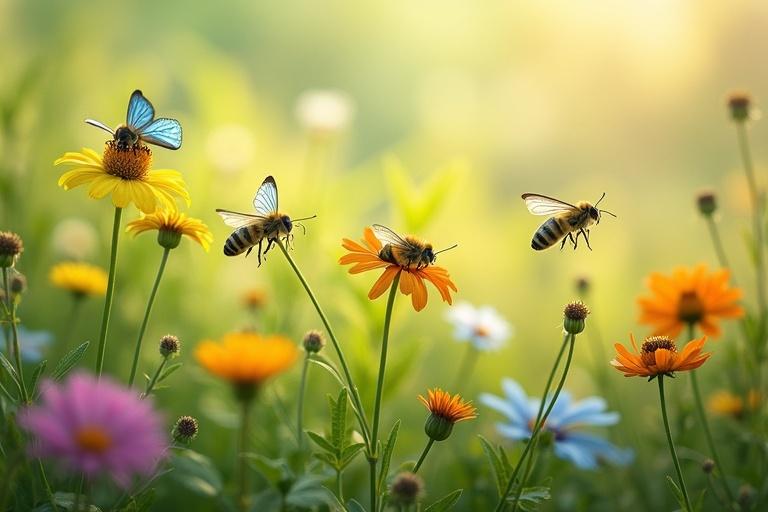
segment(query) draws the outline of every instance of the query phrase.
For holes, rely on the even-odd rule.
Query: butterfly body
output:
[[[169,149],[175,150],[181,148],[182,134],[182,129],[180,124],[177,120],[168,118],[155,118],[155,109],[149,100],[145,98],[140,90],[135,90],[129,100],[126,122],[113,130],[101,122],[86,118],[86,123],[106,131],[112,134],[119,147],[123,149],[130,149],[142,142],[153,144]]]
[[[551,215],[536,231],[532,238],[531,247],[538,251],[546,249],[561,241],[561,250],[569,239],[576,250],[578,242],[578,236],[583,236],[589,249],[592,250],[589,241],[589,226],[600,223],[601,213],[614,214],[596,208],[599,201],[594,205],[586,201],[580,201],[575,205],[546,196],[527,193],[522,196],[530,212],[536,215]],[[575,239],[573,233],[576,233]]]

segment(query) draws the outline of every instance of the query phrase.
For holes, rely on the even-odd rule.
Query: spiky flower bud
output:
[[[447,418],[434,414],[430,414],[425,423],[424,429],[427,436],[436,441],[442,441],[446,439],[451,435],[454,423]]]
[[[12,295],[15,296],[21,295],[26,290],[27,286],[27,280],[25,276],[21,273],[17,271],[14,271],[10,279],[9,287]]]
[[[711,191],[702,191],[697,197],[697,205],[700,213],[707,217],[711,216],[717,209],[717,202],[715,193]]]
[[[409,506],[417,503],[422,496],[424,491],[424,482],[418,475],[410,472],[402,472],[395,477],[390,487],[390,498],[393,504],[400,506]]]
[[[21,238],[16,234],[12,232],[0,231],[0,267],[5,268],[12,267],[23,251],[23,243]]]
[[[174,229],[162,229],[162,228],[158,230],[158,236],[157,240],[159,245],[167,249],[173,249],[177,247],[180,243],[182,236],[182,232]]]
[[[160,353],[164,358],[168,357],[172,358],[177,356],[180,351],[180,340],[175,335],[167,334],[160,339],[159,349]]]
[[[175,441],[186,444],[190,442],[197,436],[199,429],[199,425],[197,419],[191,416],[184,415],[184,416],[179,417],[174,426],[172,432],[172,436]]]
[[[750,118],[752,102],[751,96],[747,93],[742,91],[737,91],[730,94],[727,101],[732,119],[737,122],[745,122]]]
[[[576,279],[575,284],[576,290],[579,296],[583,296],[587,295],[590,289],[591,284],[589,278],[585,276],[581,276]]]
[[[325,345],[325,340],[321,333],[315,330],[311,330],[306,333],[303,339],[303,346],[306,352],[311,353],[318,353]]]
[[[711,458],[710,460],[709,458],[704,460],[701,466],[702,471],[706,474],[711,474],[713,471],[715,467],[715,463]]]
[[[590,312],[584,303],[580,301],[574,301],[566,305],[564,309],[564,327],[565,331],[571,334],[580,334],[585,328],[585,322],[586,318]]]

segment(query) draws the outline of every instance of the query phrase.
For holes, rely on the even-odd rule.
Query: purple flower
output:
[[[122,488],[130,486],[133,476],[149,476],[154,472],[158,463],[164,456],[168,441],[161,419],[149,400],[141,400],[136,393],[105,378],[98,380],[89,374],[77,373],[70,376],[64,383],[46,382],[42,388],[42,404],[28,407],[19,416],[19,424],[31,433],[34,439],[31,449],[35,456],[55,459],[67,470],[92,478],[101,475],[108,475]]]

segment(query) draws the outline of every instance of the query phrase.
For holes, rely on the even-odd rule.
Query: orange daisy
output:
[[[617,355],[610,363],[626,377],[637,376],[653,378],[659,375],[673,376],[673,372],[694,370],[699,367],[710,357],[712,353],[702,353],[703,346],[706,341],[706,336],[688,342],[680,353],[678,352],[674,341],[669,336],[652,336],[645,339],[639,351],[634,336],[630,334],[630,338],[634,352],[630,352],[621,344],[615,343]]]
[[[730,272],[725,269],[709,272],[706,266],[702,264],[692,268],[676,268],[670,276],[652,272],[648,279],[648,285],[652,296],[638,298],[638,303],[641,309],[639,322],[654,326],[653,335],[666,335],[675,338],[687,324],[696,324],[707,336],[718,337],[721,333],[719,318],[738,318],[744,316],[744,310],[737,302],[742,296],[742,290],[729,285]]]
[[[418,399],[425,405],[432,415],[438,416],[447,420],[452,423],[455,423],[464,420],[477,418],[476,409],[470,402],[465,402],[459,394],[453,395],[439,388],[428,389],[428,399],[419,394]]]
[[[399,287],[402,294],[411,296],[413,306],[416,311],[420,311],[427,305],[428,293],[424,280],[429,281],[434,285],[440,294],[443,301],[452,304],[451,290],[457,293],[457,288],[450,278],[448,271],[441,267],[430,265],[419,268],[412,266],[403,266],[386,261],[379,256],[383,246],[370,227],[365,227],[362,244],[345,238],[342,242],[342,246],[350,252],[340,258],[339,263],[343,265],[354,263],[348,273],[355,274],[381,268],[385,269],[368,293],[369,300],[376,299],[389,289],[396,276],[400,275]]]

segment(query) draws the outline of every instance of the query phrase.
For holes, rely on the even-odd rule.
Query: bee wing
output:
[[[155,109],[149,100],[144,97],[141,91],[137,89],[132,94],[129,101],[126,119],[126,124],[137,132],[139,132],[148,126],[153,121],[155,114]]]
[[[236,212],[220,209],[216,209],[216,211],[222,218],[225,223],[229,226],[237,229],[264,219],[264,217],[257,215],[247,214]]]
[[[388,244],[395,246],[407,248],[411,245],[399,235],[387,227],[379,224],[373,224],[372,228],[375,236],[384,245]]]
[[[536,215],[549,216],[578,209],[576,206],[554,198],[537,194],[527,193],[522,195],[522,196],[530,213]]]
[[[260,215],[265,216],[278,211],[278,193],[276,184],[274,178],[271,176],[267,176],[259,188],[253,200],[253,205],[256,211]]]
[[[176,150],[181,147],[182,135],[182,129],[180,124],[177,120],[168,118],[157,118],[148,125],[138,131],[140,138],[145,141],[168,149]]]
[[[106,131],[113,135],[114,135],[114,130],[100,122],[92,119],[86,119],[85,121],[86,123]]]

